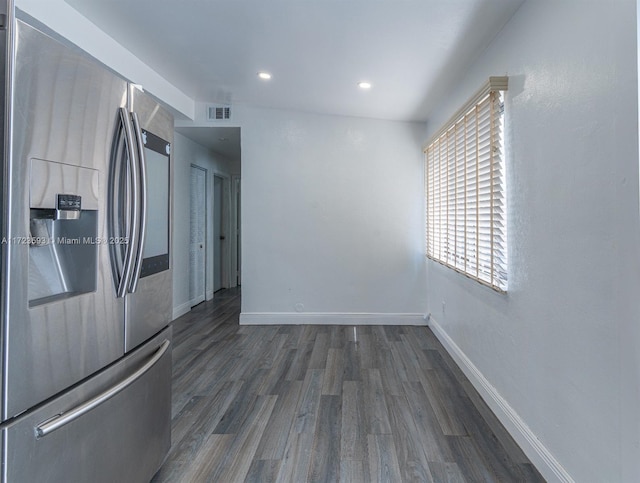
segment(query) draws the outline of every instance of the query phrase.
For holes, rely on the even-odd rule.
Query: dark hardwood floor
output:
[[[173,416],[172,449],[153,482],[435,482],[537,482],[544,481],[493,415],[428,328],[401,326],[239,326],[240,289],[221,291],[212,302],[205,302],[174,322]]]

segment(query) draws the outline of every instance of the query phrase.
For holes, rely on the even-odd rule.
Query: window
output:
[[[504,108],[502,91],[507,89],[508,77],[491,77],[488,83],[432,138],[425,150],[426,246],[426,256],[501,292],[507,290],[507,253],[505,167],[503,137],[503,117]]]

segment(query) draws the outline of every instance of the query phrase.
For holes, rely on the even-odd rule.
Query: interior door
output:
[[[224,288],[223,278],[224,264],[223,265],[224,244],[226,237],[223,222],[223,202],[224,198],[223,193],[223,178],[218,176],[214,176],[214,201],[213,205],[214,213],[213,221],[214,225],[214,238],[213,242],[214,248],[213,252],[214,260],[214,292]]]
[[[200,167],[192,165],[191,168],[190,201],[190,282],[189,286],[190,300],[190,304],[192,307],[204,301],[205,297],[206,258],[205,254],[206,240],[206,178],[207,174],[206,170]]]

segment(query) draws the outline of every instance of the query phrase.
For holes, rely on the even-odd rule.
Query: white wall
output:
[[[264,109],[236,108],[235,115],[242,129],[242,215],[243,293],[241,323],[423,323],[425,282],[423,249],[422,140],[424,124],[381,121]]]
[[[236,164],[208,150],[184,136],[176,132],[174,140],[173,152],[174,160],[174,198],[173,249],[173,315],[174,319],[190,310],[189,288],[190,276],[189,251],[190,247],[190,173],[191,165],[195,165],[207,170],[207,203],[206,288],[207,300],[213,296],[213,197],[213,174],[221,174],[229,177],[239,174]]]
[[[638,210],[638,102],[635,0],[598,1],[574,0],[527,1],[432,117],[424,141],[491,75],[510,75],[510,87],[506,99],[507,121],[509,204],[509,294],[502,296],[433,262],[427,262],[428,304],[434,329],[460,361],[491,404],[550,481],[572,478],[580,482],[640,482],[640,305],[640,232]]]

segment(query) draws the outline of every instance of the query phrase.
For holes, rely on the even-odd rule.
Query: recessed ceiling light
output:
[[[271,74],[267,72],[262,71],[257,74],[260,79],[267,80],[271,79]]]
[[[372,85],[370,82],[362,81],[358,83],[358,87],[362,89],[369,89],[373,86]]]

